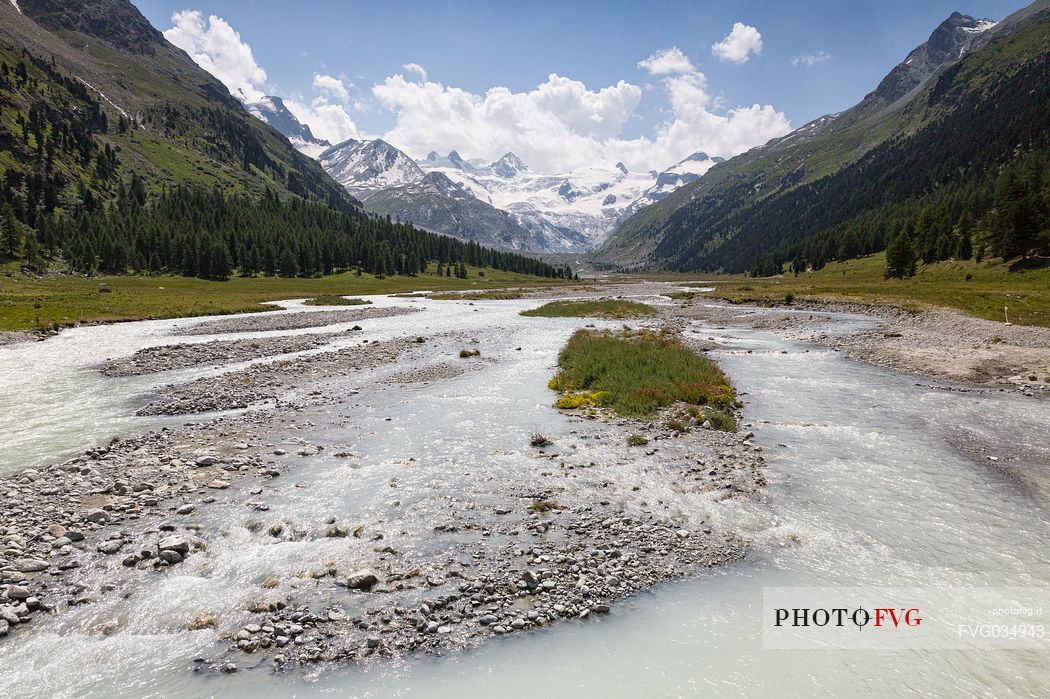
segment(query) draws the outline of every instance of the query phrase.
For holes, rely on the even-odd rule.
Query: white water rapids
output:
[[[191,572],[170,575],[131,600],[106,602],[129,623],[108,637],[93,631],[98,612],[82,607],[1,640],[0,696],[441,696],[786,696],[897,695],[1044,695],[1050,684],[1050,655],[1042,649],[778,650],[764,644],[763,590],[784,586],[1005,587],[1045,589],[1050,578],[1050,523],[1046,503],[988,464],[965,456],[948,443],[951,433],[961,425],[982,435],[990,445],[1046,457],[1050,402],[1009,393],[960,393],[917,384],[914,378],[852,361],[833,351],[752,330],[721,330],[696,324],[692,331],[715,338],[723,347],[714,353],[745,399],[745,419],[768,457],[768,485],[759,499],[734,505],[733,516],[754,544],[748,559],[701,577],[679,581],[627,599],[600,621],[560,623],[549,629],[489,642],[474,652],[329,670],[319,675],[261,669],[222,676],[193,674],[191,661],[215,641],[213,634],[175,629],[164,616],[207,595],[234,606],[238,594]],[[475,459],[498,475],[515,462],[491,458],[506,448],[506,435],[537,428],[555,436],[568,430],[545,386],[559,349],[571,330],[587,321],[524,319],[516,313],[536,301],[466,303],[415,301],[425,313],[362,322],[369,340],[454,330],[480,331],[495,324],[505,329],[501,350],[484,350],[497,361],[474,373],[412,389],[404,399],[370,405],[354,438],[379,462],[409,451],[438,458]],[[218,339],[169,336],[169,329],[195,320],[131,323],[69,330],[44,342],[0,348],[0,471],[7,472],[59,460],[116,435],[185,420],[131,417],[145,394],[158,386],[215,371],[207,369],[125,379],[105,379],[92,366],[150,345]],[[341,490],[324,479],[347,475],[308,467],[290,478],[310,482],[314,495],[284,495],[284,508],[367,507],[369,490]],[[256,552],[245,544],[244,558],[230,564],[249,567]],[[376,304],[405,305],[407,300],[375,297]],[[837,316],[838,324],[872,322],[858,317]],[[402,418],[384,429],[383,415]]]

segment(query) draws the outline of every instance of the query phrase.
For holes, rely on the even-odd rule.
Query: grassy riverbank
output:
[[[293,298],[394,293],[418,290],[460,291],[509,286],[548,286],[564,283],[556,280],[494,270],[469,268],[467,279],[426,274],[415,276],[391,276],[381,279],[368,275],[358,277],[351,273],[313,278],[237,277],[221,282],[178,276],[56,277],[37,278],[11,274],[0,276],[0,330],[28,330],[56,328],[84,322],[105,322],[207,315],[270,310],[263,302]]]
[[[1004,317],[1003,307],[1008,305],[1010,321],[1016,324],[1050,326],[1050,267],[1012,271],[1000,262],[943,262],[921,267],[917,276],[901,280],[882,278],[886,266],[882,253],[859,259],[830,264],[816,272],[763,279],[743,277],[712,277],[710,282],[697,282],[702,286],[715,286],[716,290],[705,295],[737,302],[782,303],[789,294],[796,299],[825,299],[901,306],[916,309],[931,305],[952,308],[980,318],[1002,321]]]
[[[556,406],[569,409],[599,405],[623,415],[640,417],[651,415],[659,409],[680,401],[696,406],[708,405],[719,411],[731,411],[736,404],[735,392],[729,380],[714,362],[688,348],[677,337],[652,331],[618,332],[582,329],[574,333],[558,358],[559,370],[548,386],[562,394]]]
[[[632,301],[603,299],[591,301],[553,301],[536,308],[523,311],[519,315],[533,317],[589,317],[607,319],[623,319],[655,316],[657,312],[655,308],[647,304]]]

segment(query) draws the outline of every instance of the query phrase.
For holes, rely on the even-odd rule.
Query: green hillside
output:
[[[117,275],[126,273],[175,274],[223,281],[233,275],[323,276],[348,270],[379,275],[416,275],[435,262],[461,267],[466,264],[544,277],[565,276],[565,271],[527,257],[494,251],[363,214],[358,203],[313,160],[297,152],[281,134],[249,114],[221,83],[197,66],[184,52],[168,43],[127,0],[90,0],[74,4],[48,0],[25,0],[17,6],[0,2],[0,261],[31,275],[49,272]]]
[[[952,257],[1009,256],[1050,253],[1047,150],[1050,126],[1050,10],[1043,0],[1000,23],[957,62],[945,44],[954,36],[967,36],[958,26],[968,19],[955,14],[863,101],[847,112],[822,118],[778,140],[720,164],[694,184],[681,189],[626,221],[595,257],[606,265],[691,271],[751,272],[759,275],[776,274],[788,263],[801,270],[820,268],[829,261],[880,252],[896,238],[905,254],[927,263]],[[907,71],[914,56],[949,58],[928,76]]]

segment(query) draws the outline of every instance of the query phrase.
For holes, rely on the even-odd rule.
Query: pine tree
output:
[[[298,263],[294,254],[290,248],[285,248],[280,257],[280,276],[285,277],[295,277],[298,271]]]
[[[211,257],[210,272],[211,278],[226,281],[233,272],[233,265],[231,256],[227,246],[221,241],[217,240],[213,242],[211,249]]]
[[[901,279],[912,276],[916,273],[916,254],[913,244],[905,232],[901,231],[892,238],[886,250],[886,263],[887,267],[885,276]]]
[[[22,252],[22,259],[25,267],[34,273],[38,273],[42,271],[44,267],[44,260],[40,252],[39,245],[35,235],[31,233],[25,237]]]
[[[20,227],[15,217],[14,210],[10,202],[6,202],[3,207],[2,214],[2,224],[3,228],[2,235],[2,250],[4,255],[13,259],[17,259],[21,245],[21,236]]]

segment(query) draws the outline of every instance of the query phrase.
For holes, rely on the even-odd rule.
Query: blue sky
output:
[[[255,87],[292,99],[307,120],[313,119],[332,136],[379,135],[400,137],[411,154],[419,156],[427,138],[422,126],[440,117],[436,112],[411,114],[421,99],[464,96],[429,93],[403,85],[389,85],[383,100],[372,88],[401,73],[408,82],[423,82],[422,73],[405,70],[406,63],[423,67],[428,82],[480,97],[497,85],[519,96],[530,93],[555,73],[574,82],[557,88],[573,92],[604,126],[591,139],[633,143],[637,138],[659,143],[661,127],[689,108],[687,100],[703,100],[705,114],[724,115],[735,107],[768,106],[762,117],[746,114],[733,126],[700,115],[681,128],[680,135],[710,127],[722,130],[707,140],[694,141],[726,156],[785,128],[854,104],[953,10],[998,20],[1025,4],[1016,0],[884,0],[880,2],[664,2],[660,3],[560,2],[503,3],[450,1],[430,3],[369,2],[230,2],[222,0],[136,0],[137,7],[161,30],[172,28],[174,12],[198,10],[207,31],[211,14],[224,20],[237,32],[266,76]],[[720,60],[711,50],[739,22],[761,35],[761,53],[750,52],[744,61]],[[652,74],[638,66],[639,60],[676,46],[695,69],[689,86],[668,73]],[[499,147],[500,135],[486,132],[485,145],[466,144],[468,132],[436,128],[432,148],[457,147],[483,158]],[[622,152],[642,165],[644,148],[636,144],[598,149],[581,142],[573,145],[576,160]],[[532,157],[550,169],[573,164],[572,159],[554,157],[553,144],[536,148]],[[338,101],[357,133],[324,120]],[[346,89],[345,95],[315,88],[315,75],[335,77]],[[639,91],[591,98],[589,94],[623,82]],[[675,149],[665,146],[651,150],[650,159],[675,156]],[[319,96],[328,112],[307,112]],[[508,146],[530,149],[515,138],[505,137]],[[811,64],[793,57],[822,57]],[[594,107],[594,101],[612,100],[616,103]],[[563,102],[559,93],[543,103]],[[580,126],[570,126],[574,143]],[[693,87],[693,96],[677,89]]]

